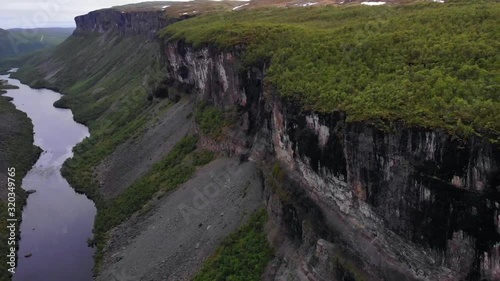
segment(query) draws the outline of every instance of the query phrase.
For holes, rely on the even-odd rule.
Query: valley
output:
[[[500,5],[494,1],[392,2],[373,7],[354,2],[320,1],[312,6],[300,1],[252,1],[248,3],[197,1],[183,3],[161,2],[129,5],[94,11],[75,19],[77,28],[69,38],[57,46],[23,58],[13,77],[35,88],[52,89],[64,94],[55,107],[72,109],[74,120],[88,127],[91,135],[73,148],[73,157],[65,161],[60,172],[73,188],[94,201],[97,209],[90,246],[95,247],[93,274],[97,280],[395,280],[500,280],[500,113],[498,56]],[[9,60],[0,62],[0,68],[11,66]]]

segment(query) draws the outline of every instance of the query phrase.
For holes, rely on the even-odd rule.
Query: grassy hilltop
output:
[[[163,35],[171,40],[184,39],[198,47],[213,44],[223,49],[230,49],[237,45],[247,46],[244,58],[246,66],[268,64],[267,83],[278,91],[281,95],[301,102],[306,109],[326,113],[339,110],[346,112],[350,121],[370,121],[374,122],[400,120],[410,125],[446,129],[449,133],[486,135],[497,140],[500,132],[500,70],[499,66],[500,32],[500,4],[493,2],[469,3],[451,2],[447,3],[420,3],[412,5],[324,7],[285,9],[270,8],[201,16],[169,26],[163,31]]]

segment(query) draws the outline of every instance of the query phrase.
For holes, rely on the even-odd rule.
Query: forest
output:
[[[488,138],[493,142],[499,142],[500,124],[500,69],[499,65],[500,33],[500,3],[487,1],[474,2],[452,1],[444,3],[421,2],[408,5],[324,7],[290,8],[285,9],[267,8],[202,16],[176,23],[165,28],[161,33],[167,42],[182,39],[198,48],[215,45],[222,50],[230,51],[243,46],[243,70],[251,66],[268,67],[265,82],[266,88],[300,104],[304,109],[324,113],[339,111],[345,112],[348,122],[367,121],[385,128],[393,121],[403,122],[409,126],[445,129],[448,133],[463,137],[475,135]]]

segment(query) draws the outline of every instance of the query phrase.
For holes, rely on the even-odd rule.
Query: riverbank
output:
[[[9,83],[19,87],[19,91],[7,93],[16,108],[23,111],[32,119],[34,133],[34,143],[44,151],[41,156],[33,167],[22,180],[22,189],[27,190],[32,190],[36,192],[27,199],[27,205],[22,212],[23,221],[20,227],[19,256],[28,258],[20,258],[12,280],[16,281],[35,280],[43,281],[59,280],[92,281],[92,273],[94,249],[89,247],[87,243],[92,237],[92,226],[96,211],[94,204],[84,195],[77,193],[62,176],[60,170],[63,163],[66,159],[72,156],[72,148],[89,135],[88,128],[74,121],[72,111],[65,109],[60,109],[53,106],[54,102],[61,98],[61,94],[47,89],[33,89],[17,80],[8,78]]]
[[[3,79],[0,86],[0,217],[2,218],[0,222],[0,235],[1,239],[0,248],[0,280],[10,280],[11,276],[8,271],[7,259],[7,255],[9,251],[7,243],[8,231],[6,227],[7,203],[7,171],[8,167],[16,167],[16,182],[20,183],[23,178],[39,157],[41,149],[34,145],[33,125],[30,119],[24,112],[17,110],[15,106],[10,102],[11,98],[1,96],[2,94],[6,93],[5,89],[14,89],[18,87],[6,84]],[[16,217],[20,225],[22,214],[22,209],[26,202],[26,192],[17,184],[16,193]],[[17,229],[17,241],[19,238],[19,226]]]

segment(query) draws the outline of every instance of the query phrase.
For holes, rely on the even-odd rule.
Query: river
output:
[[[5,95],[13,98],[13,104],[30,117],[34,125],[34,144],[44,149],[39,159],[23,180],[22,187],[26,190],[37,190],[29,196],[26,205],[23,210],[21,228],[21,237],[18,254],[19,258],[16,272],[13,276],[13,281],[87,281],[92,280],[92,273],[94,249],[87,246],[88,239],[92,237],[92,230],[96,209],[94,203],[85,196],[76,192],[62,176],[60,170],[63,163],[66,159],[72,156],[72,148],[90,134],[88,128],[74,121],[71,110],[54,108],[53,103],[61,97],[60,93],[45,89],[32,89],[16,80],[4,75],[0,79],[8,80],[9,84],[19,86],[21,89],[9,90]]]

